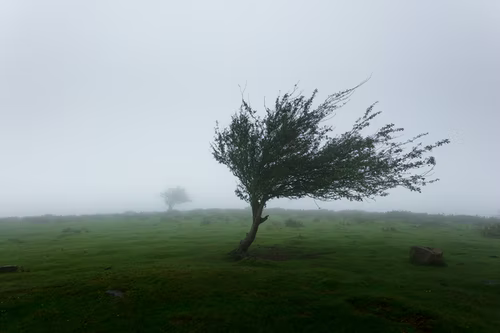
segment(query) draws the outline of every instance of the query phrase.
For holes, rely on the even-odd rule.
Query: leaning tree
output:
[[[429,179],[429,173],[437,163],[433,156],[424,156],[435,148],[449,143],[448,138],[426,146],[421,143],[411,144],[429,133],[423,133],[405,141],[396,141],[395,134],[404,130],[389,123],[371,134],[361,134],[381,112],[374,112],[375,103],[368,107],[364,115],[355,122],[351,130],[339,135],[331,136],[332,126],[323,124],[335,111],[346,104],[348,99],[364,82],[355,87],[328,96],[325,101],[316,107],[312,106],[317,90],[308,98],[297,92],[297,84],[292,91],[276,98],[273,109],[265,106],[265,114],[262,118],[243,97],[239,112],[234,114],[228,127],[221,129],[216,121],[214,142],[211,143],[212,153],[216,161],[227,166],[239,181],[235,192],[238,197],[250,204],[253,218],[250,230],[232,253],[239,257],[244,256],[255,238],[259,227],[269,216],[261,217],[268,200],[280,198],[296,199],[306,197],[322,200],[346,199],[356,201],[388,195],[388,190],[397,187],[403,187],[420,193],[422,187],[439,179]],[[416,172],[426,167],[426,172]]]
[[[191,200],[188,195],[185,189],[179,186],[175,188],[170,188],[167,190],[161,193],[160,196],[164,199],[165,203],[168,207],[168,211],[172,211],[174,206],[177,204],[181,204],[183,203],[190,202]]]

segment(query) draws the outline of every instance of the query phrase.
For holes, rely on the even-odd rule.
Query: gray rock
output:
[[[107,290],[106,293],[114,296],[122,298],[123,296],[124,298],[124,292],[119,290]]]
[[[447,266],[444,262],[443,256],[443,252],[441,249],[428,247],[418,246],[411,246],[410,249],[410,262],[417,265],[441,266]]]
[[[483,280],[483,282],[482,280],[483,284],[488,285],[496,285],[500,284],[500,281],[496,280]]]
[[[0,273],[7,273],[14,272],[18,272],[20,268],[18,267],[20,266],[10,265],[8,266],[0,266]]]

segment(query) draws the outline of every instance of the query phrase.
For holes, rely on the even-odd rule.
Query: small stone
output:
[[[483,280],[483,284],[488,285],[496,285],[500,284],[500,282],[497,280]]]
[[[7,265],[9,266],[0,266],[0,273],[4,273],[17,272],[19,271],[19,266],[11,265]]]
[[[123,296],[124,298],[124,292],[119,290],[107,290],[106,293],[114,296],[122,298]]]

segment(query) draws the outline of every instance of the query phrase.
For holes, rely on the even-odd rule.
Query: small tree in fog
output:
[[[221,129],[216,124],[214,140],[211,144],[213,156],[217,162],[226,165],[239,181],[235,192],[238,197],[250,204],[253,218],[250,230],[237,248],[232,253],[243,257],[255,238],[259,227],[269,216],[262,217],[263,210],[269,200],[280,198],[296,199],[306,197],[323,200],[347,199],[353,201],[361,201],[365,199],[388,195],[388,190],[400,186],[419,193],[422,187],[439,179],[426,179],[436,163],[434,156],[423,156],[435,148],[448,143],[447,139],[425,146],[421,143],[410,145],[428,133],[421,134],[402,142],[397,142],[395,134],[404,130],[389,123],[371,134],[361,133],[380,112],[375,112],[373,103],[355,123],[350,131],[330,137],[333,128],[323,123],[338,110],[361,84],[353,88],[332,94],[314,110],[312,106],[317,90],[308,98],[296,93],[297,85],[292,92],[277,97],[273,109],[265,107],[266,114],[262,119],[243,97],[240,109],[232,118],[228,128]],[[415,172],[422,167],[430,167],[426,172]]]
[[[164,199],[165,203],[168,207],[168,210],[171,211],[175,205],[184,203],[189,202],[191,201],[185,189],[179,186],[175,188],[170,188],[167,190],[161,193],[161,197]]]

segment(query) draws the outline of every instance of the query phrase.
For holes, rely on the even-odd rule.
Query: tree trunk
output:
[[[175,206],[171,203],[169,203],[168,206],[168,210],[169,212],[173,210],[173,206]]]
[[[237,250],[237,252],[241,253],[242,254],[246,254],[249,248],[255,239],[259,226],[260,222],[256,222],[255,218],[254,217],[250,230],[244,239],[240,241],[240,244]]]
[[[256,202],[251,204],[252,210],[252,225],[249,231],[244,239],[240,241],[239,247],[231,252],[230,254],[234,255],[238,258],[242,258],[247,256],[249,248],[255,239],[259,226],[268,219],[269,216],[262,218],[262,214],[265,203],[260,203]]]

